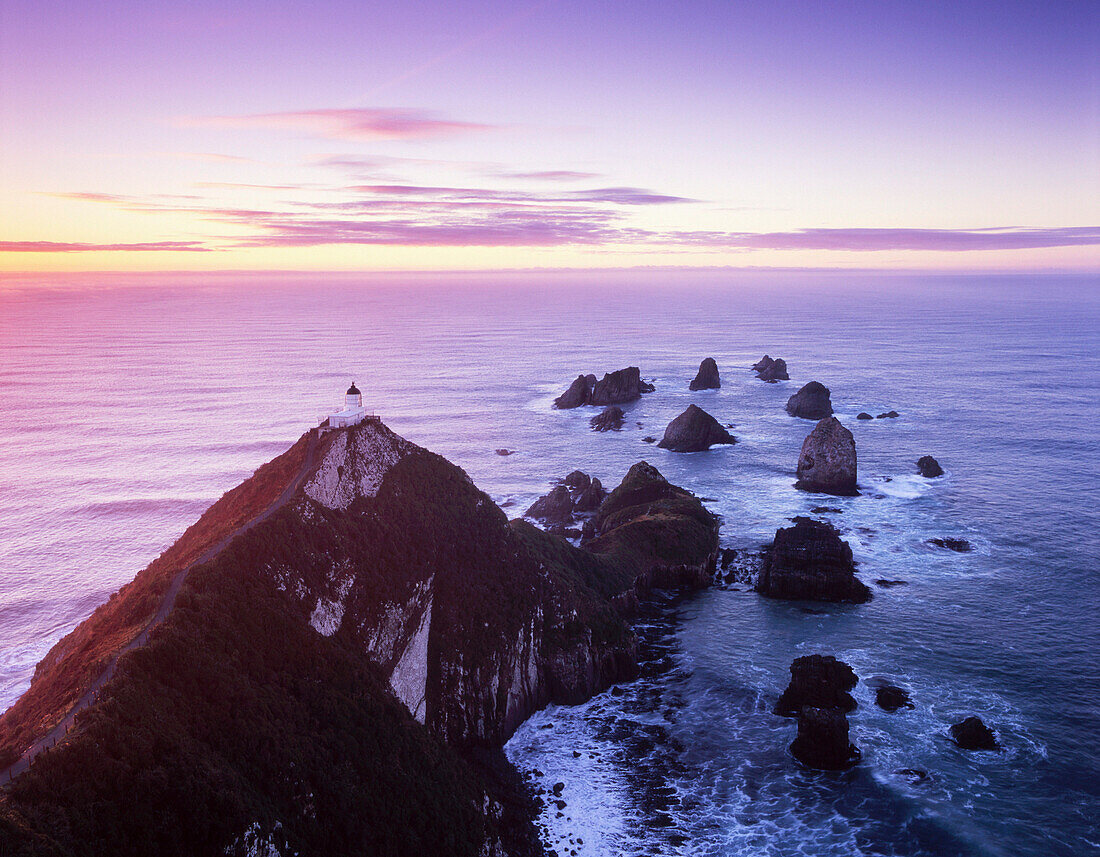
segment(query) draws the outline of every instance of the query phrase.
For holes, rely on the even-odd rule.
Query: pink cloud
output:
[[[236,128],[251,128],[298,131],[334,139],[364,141],[425,139],[467,132],[490,130],[493,126],[484,124],[447,119],[426,111],[398,108],[354,108],[350,109],[321,109],[232,116],[193,117],[182,120],[184,124]]]
[[[812,228],[785,232],[753,233],[700,232],[671,234],[666,238],[670,242],[742,249],[876,251],[955,251],[1035,249],[1050,247],[1100,245],[1100,227],[1040,227],[1036,228],[990,227],[972,229],[859,228]]]

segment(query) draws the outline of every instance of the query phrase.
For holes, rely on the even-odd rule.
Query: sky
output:
[[[85,2],[0,0],[0,272],[272,270],[423,270],[669,266],[850,267],[973,270],[1100,270],[1100,4],[1093,2],[739,2],[619,0],[319,2]]]

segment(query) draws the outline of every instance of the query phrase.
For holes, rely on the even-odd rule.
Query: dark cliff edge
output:
[[[468,854],[521,855],[541,853],[532,821],[533,807],[499,749],[523,719],[550,702],[577,703],[636,673],[636,638],[627,621],[638,597],[651,587],[701,587],[711,580],[718,548],[718,523],[694,496],[670,485],[649,464],[637,464],[596,514],[596,534],[583,549],[506,515],[456,466],[373,423],[322,435],[311,472],[289,502],[188,574],[171,611],[142,645],[119,656],[116,672],[59,746],[41,754],[0,799],[0,854]]]

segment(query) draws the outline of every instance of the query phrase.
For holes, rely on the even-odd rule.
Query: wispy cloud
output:
[[[669,234],[668,240],[679,243],[746,249],[795,250],[829,250],[870,252],[885,251],[944,251],[951,252],[989,250],[1036,249],[1052,247],[1100,245],[1100,227],[1052,227],[1042,228],[990,227],[973,229],[853,228],[812,228],[783,232],[754,233],[740,232],[694,232]]]
[[[570,170],[544,170],[540,171],[522,172],[523,171],[508,172],[503,171],[495,173],[504,178],[524,180],[551,181],[568,181],[591,180],[599,177],[600,173],[574,171]]]
[[[687,198],[631,187],[609,187],[553,193],[536,193],[520,191],[462,187],[434,186],[403,184],[374,184],[353,186],[352,190],[371,194],[417,198],[430,196],[448,199],[483,200],[547,203],[608,203],[620,205],[649,205],[690,202],[695,202]]]
[[[174,241],[106,244],[71,242],[29,241],[0,241],[0,252],[61,252],[112,251],[188,251],[207,252],[213,249],[198,242],[186,242]]]
[[[404,108],[352,108],[348,109],[317,109],[256,114],[183,118],[180,123],[188,125],[297,131],[328,138],[355,141],[410,140],[433,138],[468,132],[491,130],[493,125],[450,119],[431,112]]]

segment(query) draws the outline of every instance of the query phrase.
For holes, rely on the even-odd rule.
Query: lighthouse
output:
[[[344,397],[344,405],[343,409],[329,415],[328,420],[329,427],[338,428],[356,425],[370,416],[362,403],[362,394],[353,380]]]

